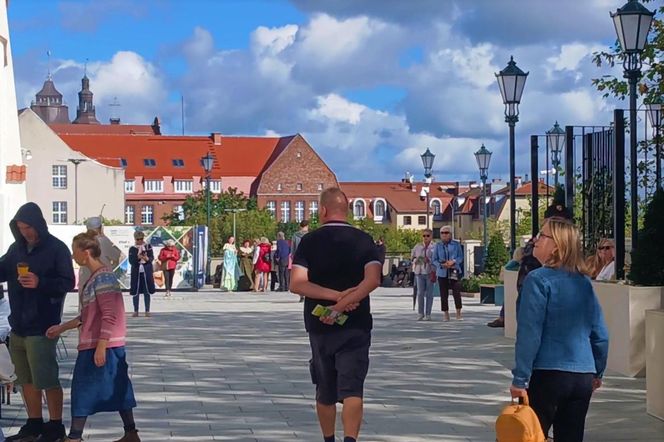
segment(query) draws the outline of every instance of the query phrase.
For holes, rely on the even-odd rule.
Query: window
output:
[[[133,180],[125,180],[125,186],[124,184],[125,192],[126,193],[134,193],[135,191],[135,181]]]
[[[363,200],[356,200],[353,205],[353,213],[355,218],[364,218],[365,216],[365,204]]]
[[[153,206],[149,205],[147,205],[142,207],[141,216],[141,223],[144,224],[153,224],[154,217],[153,210]]]
[[[153,159],[145,159],[143,160],[145,168],[146,167],[156,167],[156,161]]]
[[[120,165],[122,168],[126,168],[128,163],[127,164],[127,159],[123,158],[120,158]]]
[[[174,180],[174,188],[176,193],[191,193],[193,188],[193,181],[191,180]]]
[[[318,215],[318,202],[316,201],[311,201],[309,207],[309,218],[313,218],[313,217]]]
[[[433,214],[436,215],[440,215],[441,211],[441,205],[440,201],[436,200],[433,200],[431,203],[431,207],[433,210]]]
[[[303,201],[296,201],[295,206],[295,221],[299,223],[300,222],[304,220],[305,202]]]
[[[276,218],[276,202],[274,201],[268,201],[266,205],[266,208],[271,215],[271,216]]]
[[[182,159],[173,159],[172,162],[173,166],[176,167],[180,168],[184,167],[184,160]]]
[[[384,217],[385,213],[385,202],[382,200],[378,200],[375,202],[374,213],[374,217],[379,218],[380,218]]]
[[[296,189],[297,191],[301,191],[303,190],[303,186],[302,183],[297,183],[296,185]]]
[[[127,205],[129,206],[125,206],[125,224],[132,225],[135,223],[135,207],[133,206]]]
[[[282,191],[282,184],[280,183],[278,184],[277,185],[277,191]]]
[[[67,224],[67,201],[53,201],[53,215],[52,219],[54,224]]]
[[[323,189],[323,183],[318,183],[317,189],[319,190],[317,191],[322,191]]]
[[[210,192],[215,193],[221,193],[221,180],[211,180],[210,183]]]
[[[282,201],[281,204],[281,222],[284,223],[288,223],[290,220],[290,202],[288,201]]]
[[[154,193],[163,192],[163,180],[145,180],[144,186],[145,188],[145,192],[148,193]]]
[[[410,225],[412,224],[412,220],[411,216],[404,216],[403,219],[403,224],[406,225]]]
[[[53,188],[60,189],[67,189],[67,165],[53,165],[52,168],[52,180]]]
[[[185,217],[185,215],[183,205],[177,205],[173,206],[173,211],[176,215],[177,213],[178,220],[183,221]]]
[[[426,216],[418,216],[418,224],[421,225],[426,225]]]

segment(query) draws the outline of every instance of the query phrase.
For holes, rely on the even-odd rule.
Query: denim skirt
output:
[[[72,417],[80,417],[89,416],[99,412],[119,411],[131,409],[137,407],[131,382],[128,375],[125,346],[106,349],[106,364],[102,367],[97,367],[94,362],[95,349],[79,351],[74,370],[71,388],[71,408]]]

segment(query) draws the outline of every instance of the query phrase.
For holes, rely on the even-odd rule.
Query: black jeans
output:
[[[584,435],[585,420],[592,394],[592,383],[594,375],[590,373],[576,373],[552,370],[534,370],[529,383],[528,393],[530,405],[536,413],[542,426],[544,432],[548,437],[549,429],[553,425],[555,442],[582,442]]]
[[[279,276],[278,274],[279,282],[279,291],[289,291],[289,277],[287,265],[289,263],[285,262],[286,263],[279,262],[278,267]]]
[[[145,273],[139,273],[138,278],[138,284],[137,291],[132,297],[133,304],[134,308],[134,312],[138,313],[139,309],[139,297],[142,292],[144,296],[145,308],[145,312],[150,312],[150,307],[151,295],[148,290],[146,278]]]
[[[461,285],[459,281],[445,277],[438,277],[438,281],[440,293],[441,301],[441,309],[444,313],[449,311],[448,296],[449,298],[449,289],[452,289],[453,296],[456,310],[461,310],[462,306],[461,293]]]
[[[174,275],[175,273],[175,269],[170,269],[172,270],[168,270],[164,271],[164,273],[166,281],[165,280],[166,286],[166,290],[170,292],[172,288]]]

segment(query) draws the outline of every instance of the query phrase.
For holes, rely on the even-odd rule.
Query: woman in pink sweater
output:
[[[140,442],[133,417],[133,409],[136,405],[132,385],[128,375],[128,368],[125,351],[125,336],[126,328],[124,304],[120,287],[115,275],[100,260],[101,250],[94,231],[89,231],[75,236],[72,246],[74,260],[81,266],[87,267],[91,275],[80,293],[81,312],[79,316],[65,323],[50,327],[46,333],[49,338],[54,339],[67,330],[79,328],[78,354],[74,370],[71,388],[71,404],[72,420],[70,433],[64,442],[76,442],[81,440],[83,431],[87,417],[98,412],[109,411],[118,411],[123,421],[125,433],[123,437],[115,442]]]

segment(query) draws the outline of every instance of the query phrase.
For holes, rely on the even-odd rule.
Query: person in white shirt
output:
[[[423,241],[415,246],[411,253],[411,257],[413,264],[412,268],[416,279],[418,311],[418,321],[424,320],[431,321],[431,316],[433,301],[433,287],[436,279],[435,270],[432,264],[432,259],[434,247],[432,243],[432,229],[424,229],[422,232]]]
[[[615,245],[612,239],[603,238],[599,241],[595,255],[591,256],[588,262],[592,278],[599,281],[604,281],[615,280]]]

